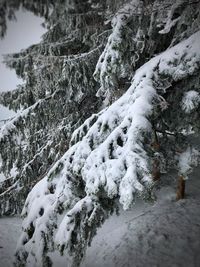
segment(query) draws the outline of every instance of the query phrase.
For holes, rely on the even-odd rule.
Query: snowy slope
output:
[[[14,259],[14,253],[17,241],[19,237],[21,228],[21,219],[17,217],[1,217],[0,220],[0,267],[9,267],[13,266],[12,263]]]
[[[158,205],[157,209],[150,209],[145,212],[141,212],[141,214],[135,218],[130,219],[119,227],[115,229],[115,224],[110,225],[111,229],[103,233],[103,228],[101,235],[95,239],[91,248],[89,248],[85,261],[82,267],[99,267],[103,266],[112,267],[126,267],[159,266],[172,267],[170,266],[191,267],[196,267],[200,266],[200,256],[199,252],[200,244],[200,202],[196,200],[186,200],[176,203],[171,203]]]
[[[87,250],[86,256],[81,267],[113,267],[126,267],[130,266],[139,267],[157,266],[168,267],[176,266],[185,267],[200,267],[200,256],[199,252],[200,246],[200,178],[199,180],[200,166],[193,173],[187,182],[186,189],[186,199],[178,202],[173,201],[175,197],[174,184],[176,183],[174,173],[167,177],[163,177],[161,183],[166,184],[157,193],[158,201],[154,204],[145,204],[141,201],[138,201],[131,211],[121,211],[119,216],[114,215],[108,219],[102,227],[98,231],[91,245]],[[15,246],[20,233],[21,219],[14,217],[5,217],[0,219],[0,267],[11,267],[14,255]],[[67,267],[65,259],[57,255],[54,259],[54,266],[59,267]]]
[[[145,206],[140,203],[136,204],[133,210],[129,212],[124,212],[118,217],[114,216],[108,220],[98,232],[92,243],[91,247],[87,249],[86,257],[81,267],[100,267],[104,266],[109,267],[135,267],[158,266],[170,267],[174,266],[187,267],[200,267],[200,198],[199,194],[200,190],[200,181],[199,177],[200,167],[194,171],[194,172],[187,184],[187,194],[186,199],[178,202],[174,201],[175,196],[174,189],[170,186],[166,186],[157,193],[158,201],[154,206]]]

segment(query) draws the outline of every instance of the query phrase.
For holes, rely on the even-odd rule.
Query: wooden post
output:
[[[185,195],[185,180],[183,176],[181,175],[179,175],[178,180],[178,185],[176,195],[176,200],[184,199]]]

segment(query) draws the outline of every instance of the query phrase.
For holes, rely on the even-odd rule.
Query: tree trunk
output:
[[[158,158],[155,158],[153,161],[153,165],[152,174],[153,180],[156,181],[160,180],[160,162]],[[152,144],[152,147],[155,152],[159,152],[160,148],[160,146],[156,130],[154,128],[154,136],[155,140]]]
[[[160,164],[158,159],[154,159],[153,165],[152,176],[154,181],[156,181],[160,180]]]
[[[181,175],[180,174],[178,181],[178,186],[176,194],[176,200],[184,199],[185,195],[185,181],[183,176]]]

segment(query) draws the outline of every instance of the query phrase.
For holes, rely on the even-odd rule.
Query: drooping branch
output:
[[[130,88],[124,95],[109,107],[105,109],[98,115],[94,115],[83,124],[73,135],[72,146],[41,181],[33,188],[26,201],[23,212],[25,218],[23,227],[24,231],[21,237],[17,253],[17,262],[29,263],[38,260],[44,265],[41,258],[50,260],[55,250],[59,249],[68,261],[69,265],[78,264],[93,233],[93,229],[98,226],[95,221],[90,229],[91,219],[96,210],[103,214],[104,202],[109,203],[105,211],[112,210],[117,199],[126,209],[132,205],[136,196],[148,197],[152,187],[151,164],[154,155],[151,146],[153,131],[151,123],[157,111],[157,102],[160,98],[154,86],[155,79],[167,75],[173,83],[189,77],[199,70],[200,64],[199,44],[200,32],[198,32],[185,41],[154,58],[137,70]],[[166,149],[165,154],[173,161],[173,155]],[[42,257],[35,247],[41,245]],[[51,243],[49,247],[45,245],[47,241]],[[102,220],[107,217],[102,215]],[[162,114],[157,114],[158,118]]]

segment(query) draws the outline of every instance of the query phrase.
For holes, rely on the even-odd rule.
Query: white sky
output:
[[[16,12],[17,21],[12,22],[8,22],[7,34],[3,40],[0,39],[0,92],[5,91],[11,90],[15,89],[17,84],[24,82],[16,77],[15,71],[5,67],[2,62],[3,58],[2,55],[8,53],[17,52],[35,43],[40,42],[42,34],[45,33],[45,29],[41,25],[43,19],[35,16],[30,12],[25,12],[21,11]],[[12,117],[15,113],[0,105],[0,120],[7,118],[11,116]]]

